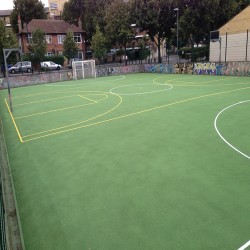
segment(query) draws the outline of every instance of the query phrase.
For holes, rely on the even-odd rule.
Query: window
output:
[[[79,33],[75,33],[74,36],[74,41],[77,43],[81,43],[82,39],[81,38],[81,34]]]
[[[51,44],[52,42],[52,36],[50,35],[46,35],[46,42],[47,44]]]
[[[58,7],[56,2],[50,2],[50,9],[54,10],[58,9],[56,8]]]
[[[52,52],[48,52],[47,51],[46,56],[53,56],[55,54]]]
[[[63,44],[65,37],[65,35],[57,35],[58,40],[58,44]]]
[[[82,51],[78,51],[77,56],[78,59],[83,59],[83,55]]]
[[[28,33],[28,39],[27,43],[31,43],[32,39],[32,34]]]

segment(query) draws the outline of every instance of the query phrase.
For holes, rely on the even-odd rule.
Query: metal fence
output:
[[[245,31],[240,31],[236,33],[230,33],[228,32],[224,34],[220,34],[220,36],[218,40],[213,42],[211,40],[210,45],[210,62],[243,62],[241,61],[249,62],[250,60],[250,43],[249,30],[243,30]]]

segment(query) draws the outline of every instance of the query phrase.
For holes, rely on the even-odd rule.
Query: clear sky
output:
[[[13,8],[13,0],[0,0],[0,10],[14,9]],[[48,7],[48,0],[41,0],[45,5],[45,7]]]

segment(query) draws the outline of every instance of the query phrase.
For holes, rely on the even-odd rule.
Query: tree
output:
[[[174,13],[173,8],[174,10],[174,4],[173,0],[133,0],[131,3],[131,14],[133,18],[139,27],[146,31],[152,41],[155,42],[158,48],[158,61],[161,62],[161,52],[160,47],[163,40],[167,37],[172,37],[172,29],[175,22]]]
[[[133,34],[131,27],[131,20],[129,10],[129,5],[121,0],[115,0],[110,6],[106,13],[105,20],[106,24],[105,29],[107,39],[109,40],[111,44],[115,44],[119,46],[120,47],[124,47],[126,52],[126,49],[128,38],[132,36]]]
[[[14,0],[14,8],[11,14],[10,18],[11,24],[16,34],[17,32],[18,34],[18,15],[20,15],[21,22],[22,26],[23,29],[25,25],[26,25],[33,19],[46,19],[46,15],[44,5],[40,0]]]
[[[98,24],[96,28],[96,33],[93,35],[92,40],[92,47],[93,53],[95,58],[98,58],[98,63],[100,66],[100,59],[105,56],[107,51],[106,44],[106,39],[103,34],[100,30],[100,28]]]
[[[31,54],[31,59],[33,63],[39,67],[40,67],[40,63],[43,59],[45,55],[47,47],[44,32],[39,28],[32,33],[32,37],[31,42],[28,44],[28,48]]]
[[[18,48],[18,42],[15,35],[14,34],[12,30],[8,29],[7,30],[4,23],[1,19],[0,21],[0,35],[1,33],[0,40],[0,65],[4,64],[4,60],[3,49],[12,48]]]
[[[70,32],[67,32],[65,39],[63,43],[63,54],[68,60],[69,63],[69,60],[75,57],[78,51],[78,46],[74,39],[73,32],[69,31]]]
[[[73,24],[77,25],[78,23],[79,18],[82,16],[83,12],[84,4],[84,0],[70,0],[66,2],[65,2],[63,7],[62,18],[63,20],[72,24]]]

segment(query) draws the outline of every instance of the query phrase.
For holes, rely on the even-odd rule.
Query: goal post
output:
[[[87,60],[83,61],[74,61],[72,62],[73,78],[74,80],[90,78],[96,78],[96,71],[95,64],[95,60]]]

